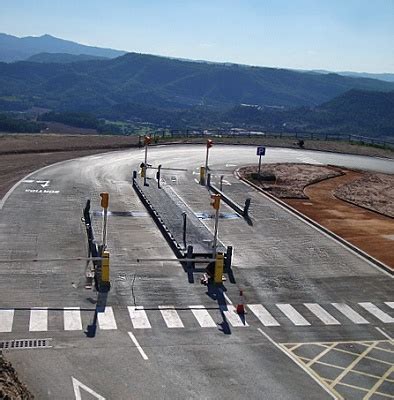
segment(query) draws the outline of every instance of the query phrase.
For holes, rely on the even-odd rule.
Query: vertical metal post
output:
[[[260,177],[261,169],[261,157],[262,157],[260,153],[259,158],[259,163],[258,174]]]
[[[144,172],[144,186],[146,186],[146,181],[147,177],[146,179],[147,171],[147,157],[148,149],[148,145],[149,144],[145,143],[145,149],[144,164],[144,168],[143,166]]]
[[[216,258],[217,248],[217,239],[218,231],[219,213],[219,208],[216,209],[215,218],[214,234],[213,247],[213,258]]]
[[[106,248],[107,232],[107,214],[108,210],[105,208],[104,207],[103,221],[103,225],[102,240],[104,250]]]
[[[183,219],[183,245],[185,249],[186,247],[186,235],[187,221],[187,217],[186,212],[184,212],[182,213]]]
[[[158,165],[158,170],[156,175],[158,186],[159,190],[160,189],[160,185],[161,173],[161,169],[162,165],[160,165],[162,164]]]
[[[206,154],[205,167],[205,172],[207,175],[208,169],[208,163],[209,151],[209,147],[207,146]]]
[[[221,175],[220,178],[220,191],[223,191],[223,181],[224,175]]]

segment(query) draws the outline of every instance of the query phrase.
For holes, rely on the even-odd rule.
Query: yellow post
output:
[[[145,167],[141,167],[141,172],[140,170],[141,178],[145,178],[146,174],[146,167],[144,166]]]
[[[222,284],[223,275],[224,261],[224,254],[222,253],[217,253],[216,256],[215,265],[214,280],[215,284]]]
[[[201,185],[205,185],[205,179],[206,171],[205,167],[201,166],[200,169],[200,183]]]
[[[110,281],[110,277],[109,260],[109,251],[103,251],[102,254],[101,274],[101,280],[104,285],[108,285]]]

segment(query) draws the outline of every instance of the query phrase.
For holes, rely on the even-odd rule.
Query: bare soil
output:
[[[304,214],[385,264],[394,270],[394,254],[393,250],[394,240],[394,175],[346,170],[348,169],[298,164],[276,164],[266,169],[271,173],[278,174],[280,189],[275,191],[276,183],[259,182],[255,180],[250,180],[269,192]],[[240,174],[247,179],[250,173],[257,171],[257,166],[242,168]],[[303,196],[299,196],[299,190],[303,185]],[[295,192],[295,196],[290,198],[290,194]],[[289,189],[283,188],[285,182]]]

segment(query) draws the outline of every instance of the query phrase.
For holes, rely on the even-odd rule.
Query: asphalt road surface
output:
[[[210,165],[215,183],[224,174],[224,191],[241,204],[248,196],[252,199],[250,223],[238,217],[224,204],[220,210],[229,218],[220,219],[219,236],[224,245],[233,245],[235,284],[225,282],[222,290],[210,290],[199,284],[199,275],[191,285],[180,263],[165,261],[137,263],[136,258],[174,258],[173,253],[131,187],[131,174],[144,159],[144,149],[109,153],[63,162],[35,172],[16,185],[0,203],[0,244],[2,259],[0,266],[0,339],[5,347],[10,340],[29,339],[25,344],[31,347],[41,344],[41,348],[22,348],[5,352],[37,399],[241,399],[329,399],[394,398],[394,302],[392,277],[235,178],[232,172],[239,166],[258,163],[255,146],[214,146],[210,153]],[[198,169],[205,161],[205,147],[200,145],[153,146],[149,149],[148,162],[154,166],[163,165],[163,184],[197,213],[212,213],[207,190],[198,184]],[[87,199],[91,198],[96,236],[99,241],[102,227],[99,192],[110,192],[108,245],[111,255],[111,290],[107,297],[85,288],[86,262],[66,260],[87,255],[86,235],[81,221],[82,209]],[[393,160],[319,152],[269,148],[262,162],[298,162],[328,164],[394,173]],[[232,308],[240,302],[239,289],[244,291],[247,314],[241,319]],[[155,184],[155,170],[148,170],[149,184]],[[11,261],[37,259],[62,259],[49,262]],[[212,231],[212,218],[204,221]]]

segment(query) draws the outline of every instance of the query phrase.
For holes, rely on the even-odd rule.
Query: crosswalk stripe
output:
[[[7,309],[5,310],[0,310],[0,332],[11,332],[12,330],[13,321],[14,315],[14,310],[12,309]]]
[[[392,323],[394,322],[394,318],[393,318],[381,310],[376,306],[372,303],[368,302],[360,302],[362,303],[358,303],[358,304],[378,319],[384,323]]]
[[[280,326],[280,324],[268,311],[263,305],[259,304],[248,304],[247,306],[260,321],[264,326]]]
[[[203,305],[196,305],[194,306],[189,306],[194,316],[197,320],[200,326],[204,328],[205,327],[217,327],[217,325],[213,319]]]
[[[116,330],[117,326],[112,307],[107,307],[106,306],[104,312],[99,312],[97,313],[98,321],[100,329],[105,330]]]
[[[249,326],[247,322],[242,320],[240,317],[236,312],[236,311],[235,307],[231,305],[227,305],[227,310],[226,310],[222,308],[223,313],[227,321],[234,327],[244,327]]]
[[[64,307],[64,330],[82,330],[82,323],[80,309],[79,307]]]
[[[345,303],[331,303],[333,306],[355,324],[369,324],[369,321],[368,321],[358,313]]]
[[[386,305],[393,309],[394,309],[394,302],[385,302]]]
[[[319,319],[326,325],[340,325],[340,322],[332,316],[322,307],[318,304],[314,303],[304,303],[305,307],[306,307]]]
[[[47,331],[48,329],[48,312],[47,308],[35,308],[30,310],[29,332],[30,331]]]
[[[168,328],[182,328],[184,327],[183,323],[174,307],[175,306],[166,306],[162,305],[164,306],[159,306],[160,311],[165,322]]]
[[[299,326],[307,326],[311,325],[294,307],[289,304],[276,304],[276,305],[286,316],[294,325]]]
[[[128,306],[128,310],[130,318],[134,328],[137,329],[147,329],[151,328],[151,325],[149,321],[146,313],[142,306]]]

